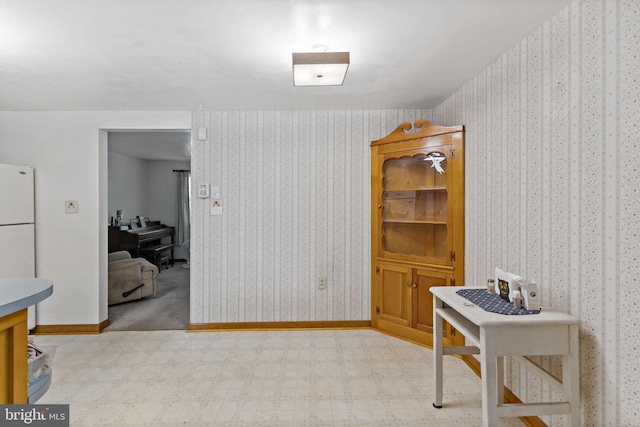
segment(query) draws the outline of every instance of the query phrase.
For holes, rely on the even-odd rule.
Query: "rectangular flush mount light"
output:
[[[294,86],[338,86],[343,84],[349,64],[350,59],[349,52],[310,52],[308,53],[292,53],[293,65]]]

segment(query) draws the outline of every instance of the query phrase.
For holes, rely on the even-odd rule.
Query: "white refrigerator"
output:
[[[35,277],[35,234],[34,171],[32,167],[0,164],[0,277],[4,278],[13,277]],[[35,306],[29,307],[28,324],[29,331],[36,326],[36,315]]]

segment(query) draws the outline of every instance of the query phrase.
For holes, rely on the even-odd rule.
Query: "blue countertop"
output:
[[[52,281],[46,279],[30,278],[0,278],[0,318],[21,310],[37,303],[49,297],[53,292],[53,285]]]

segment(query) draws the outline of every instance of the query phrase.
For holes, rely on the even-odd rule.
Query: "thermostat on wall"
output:
[[[198,189],[198,197],[201,198],[208,198],[209,196],[209,185],[207,184],[199,184]]]

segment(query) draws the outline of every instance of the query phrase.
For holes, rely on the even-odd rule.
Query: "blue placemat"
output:
[[[459,289],[456,293],[472,302],[475,305],[487,311],[507,315],[523,315],[536,314],[540,313],[540,310],[528,310],[523,307],[518,309],[514,308],[513,303],[504,300],[497,294],[488,293],[486,289]]]

